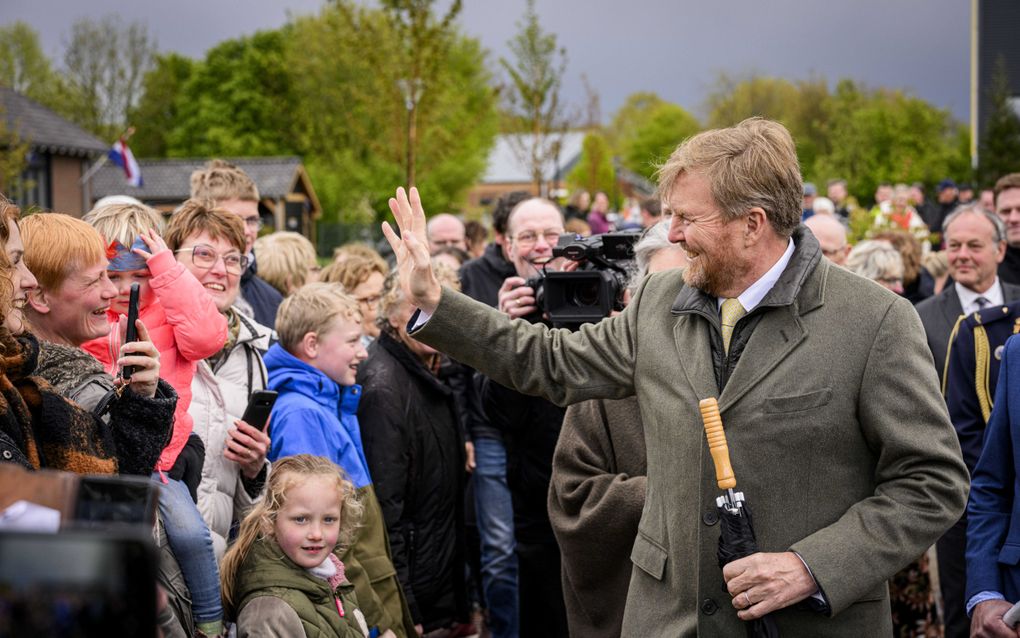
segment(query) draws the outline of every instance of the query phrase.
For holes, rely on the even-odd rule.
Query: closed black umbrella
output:
[[[742,492],[735,491],[736,481],[730,462],[727,442],[716,398],[708,398],[699,402],[708,444],[715,465],[718,487],[726,491],[716,499],[720,520],[720,534],[717,557],[720,568],[733,561],[750,555],[759,551],[753,527],[751,511]],[[747,623],[747,638],[778,638],[779,634],[774,619],[769,615]]]

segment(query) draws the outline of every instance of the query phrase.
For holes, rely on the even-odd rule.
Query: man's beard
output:
[[[720,297],[727,291],[731,290],[734,283],[745,269],[745,265],[738,256],[719,256],[713,259],[704,253],[700,253],[697,257],[693,258],[683,272],[683,278],[685,283],[710,295]],[[686,246],[681,246],[686,250]]]

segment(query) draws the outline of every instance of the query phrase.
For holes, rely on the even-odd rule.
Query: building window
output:
[[[47,210],[52,210],[52,196],[50,178],[50,154],[31,152],[28,157],[28,166],[22,174],[20,182],[14,189],[14,201],[24,210],[38,209]]]

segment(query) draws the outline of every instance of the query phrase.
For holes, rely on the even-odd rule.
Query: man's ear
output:
[[[36,288],[29,291],[27,295],[27,301],[33,311],[39,314],[47,314],[51,312],[50,303],[45,292],[41,288]]]
[[[753,245],[759,241],[770,225],[767,214],[761,207],[752,207],[749,211],[746,217],[745,228],[745,246]]]
[[[299,349],[304,358],[312,360],[317,358],[319,346],[317,332],[307,332],[302,338],[299,343]]]

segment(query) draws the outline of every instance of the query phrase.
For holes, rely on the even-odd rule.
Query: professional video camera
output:
[[[596,323],[615,310],[623,310],[623,296],[630,274],[634,257],[634,247],[641,233],[624,231],[586,237],[570,233],[561,235],[553,252],[553,257],[563,257],[582,264],[577,270],[565,272],[543,272],[527,281],[527,285],[535,290],[536,304],[555,326],[575,329],[584,323]]]

